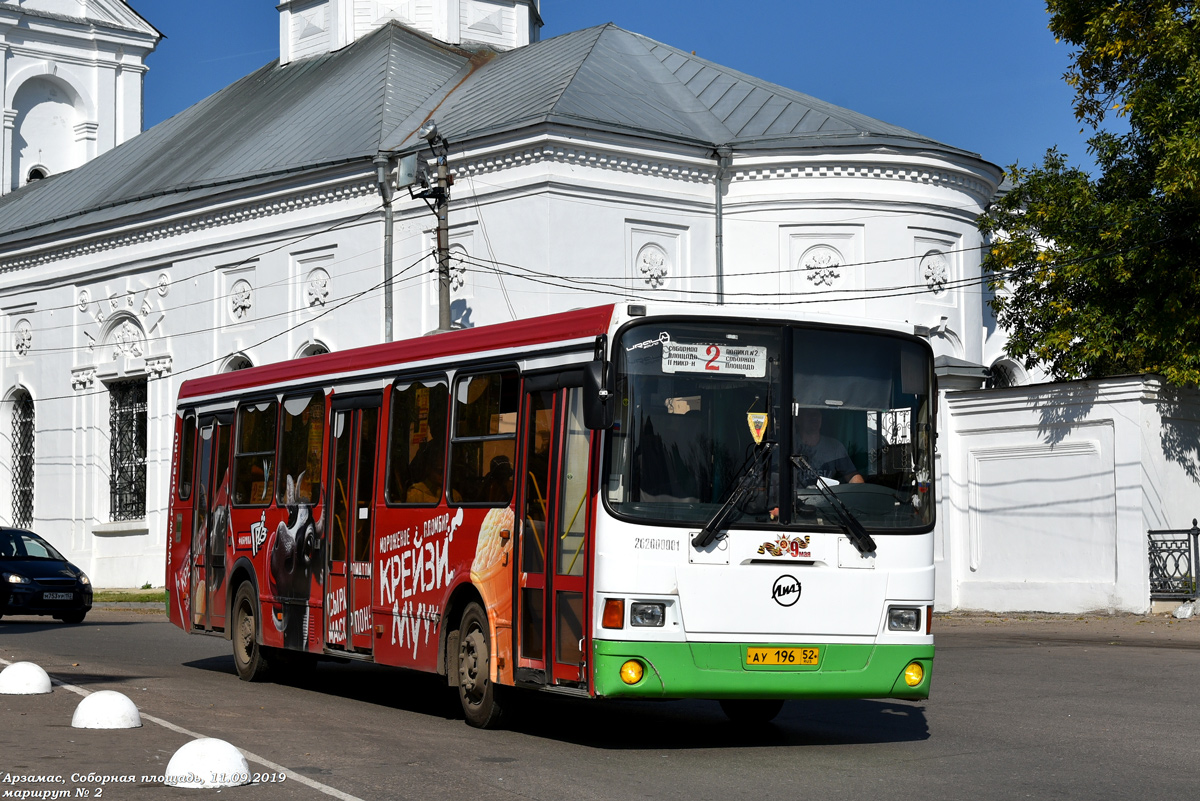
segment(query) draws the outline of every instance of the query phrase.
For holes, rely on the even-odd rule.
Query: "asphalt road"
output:
[[[153,799],[214,794],[219,791],[170,788],[144,778],[161,775],[174,752],[195,736],[219,737],[251,753],[250,770],[270,774],[287,769],[287,779],[221,790],[221,798],[244,799],[723,799],[834,799],[1193,798],[1200,794],[1200,764],[1195,745],[1200,697],[1200,620],[1172,621],[1163,618],[951,617],[938,619],[933,698],[917,703],[887,701],[789,702],[775,724],[747,731],[727,722],[714,702],[602,703],[530,695],[506,731],[478,731],[465,726],[449,691],[431,677],[362,665],[323,664],[303,687],[239,682],[225,640],[185,635],[154,610],[95,611],[79,627],[29,617],[0,620],[0,661],[33,661],[80,692],[113,689],[130,696],[144,716],[143,728],[117,731],[72,729],[69,722],[81,695],[61,685],[47,696],[0,696],[0,800],[11,790],[83,790],[93,799]],[[63,777],[63,784],[4,783],[7,775]],[[134,776],[133,782],[73,780],[90,774]]]

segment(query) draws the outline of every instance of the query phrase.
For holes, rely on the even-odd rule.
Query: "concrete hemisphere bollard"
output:
[[[52,686],[49,676],[42,667],[30,662],[17,662],[10,665],[0,672],[0,694],[17,695],[47,694],[52,692]]]
[[[168,763],[165,783],[169,786],[187,788],[214,788],[240,786],[251,783],[251,773],[246,759],[236,747],[225,741],[213,738],[200,738],[186,744],[177,750]]]
[[[95,692],[85,697],[77,706],[72,721],[72,728],[101,729],[113,729],[140,728],[142,724],[139,712],[135,704],[126,696],[118,692],[105,690]]]

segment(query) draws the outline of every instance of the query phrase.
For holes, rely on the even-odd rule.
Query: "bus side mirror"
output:
[[[615,396],[611,386],[611,380],[606,381],[605,365],[599,358],[586,365],[584,369],[583,404],[584,422],[587,429],[600,430],[611,428],[614,424]]]

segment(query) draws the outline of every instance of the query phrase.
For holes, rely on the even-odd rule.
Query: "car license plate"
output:
[[[777,665],[781,666],[798,665],[817,665],[819,661],[819,655],[820,649],[815,647],[801,648],[779,648],[747,647],[746,665]]]
[[[68,592],[45,592],[43,595],[44,600],[53,601],[68,601],[74,599],[74,593]]]

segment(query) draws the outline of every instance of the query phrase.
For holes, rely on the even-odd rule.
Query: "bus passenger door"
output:
[[[208,521],[212,496],[211,469],[215,420],[210,417],[201,421],[199,432],[199,442],[195,454],[194,480],[196,485],[193,495],[194,504],[191,532],[190,564],[191,568],[189,596],[191,600],[191,628],[208,629],[208,595],[206,577]]]
[[[200,420],[199,446],[196,451],[194,476],[198,486],[194,499],[192,538],[192,573],[191,577],[192,627],[206,630],[223,629],[225,624],[225,550],[230,524],[228,494],[224,481],[229,468],[231,423],[207,415]]]
[[[372,545],[376,451],[380,397],[352,398],[343,403],[334,400],[331,464],[328,507],[331,511],[330,545],[325,584],[326,645],[334,649],[369,653],[372,648],[371,606],[373,597]]]
[[[587,677],[586,665],[589,577],[591,516],[588,502],[589,472],[591,461],[591,432],[583,425],[581,388],[573,387],[562,390],[526,392],[523,425],[524,436],[520,507],[522,514],[520,534],[518,679],[529,683],[585,686]]]
[[[224,630],[226,623],[227,573],[226,558],[227,544],[232,533],[229,488],[225,480],[230,468],[231,421],[217,419],[211,441],[214,454],[212,461],[208,517],[208,551],[206,571],[208,596],[207,600],[208,618],[206,628]]]

